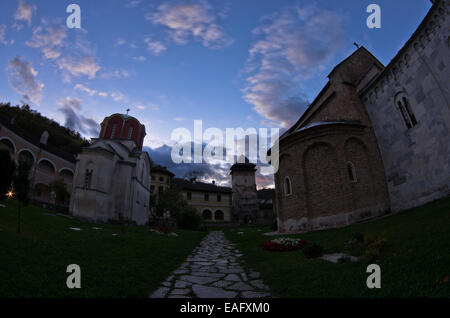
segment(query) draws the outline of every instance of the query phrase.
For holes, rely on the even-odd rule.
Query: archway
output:
[[[224,212],[220,210],[216,210],[218,211],[215,211],[214,219],[217,220],[224,220]]]
[[[212,213],[211,211],[207,209],[208,210],[204,210],[202,214],[203,219],[206,220],[212,220]]]

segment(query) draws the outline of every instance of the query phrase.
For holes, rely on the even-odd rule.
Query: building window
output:
[[[215,220],[224,220],[224,214],[221,210],[217,210],[215,213],[215,217],[214,215]]]
[[[153,195],[155,188],[156,187],[152,185],[150,188],[150,191]]]
[[[287,196],[292,195],[292,188],[291,181],[289,177],[285,177],[284,183],[284,187],[285,195]]]
[[[114,139],[115,137],[115,136],[117,125],[115,122],[112,127],[112,129],[111,138]]]
[[[209,194],[207,193],[204,194],[204,199],[205,201],[209,201]]]
[[[131,139],[131,138],[133,131],[133,127],[130,127],[128,132],[128,136],[127,139]]]
[[[159,181],[163,182],[164,181],[164,177],[159,177]]]
[[[192,193],[191,192],[187,192],[187,200],[191,200],[192,198]]]
[[[407,128],[410,129],[417,125],[417,120],[413,111],[411,107],[411,105],[408,99],[403,92],[397,96],[396,100],[396,104],[403,119]]]
[[[158,192],[160,195],[163,191],[164,190],[162,186],[159,186],[158,188]]]
[[[219,194],[221,193],[217,194],[217,201],[220,202],[221,202],[221,194]]]
[[[212,220],[212,212],[209,210],[204,210],[202,214],[203,219],[206,220]]]
[[[347,162],[347,171],[350,183],[351,182],[357,182],[356,170],[354,164],[351,162]]]
[[[151,176],[151,180],[154,181],[156,180],[155,176]]]
[[[84,184],[84,188],[86,188],[86,189],[91,187],[92,180],[93,170],[86,169],[85,174]]]

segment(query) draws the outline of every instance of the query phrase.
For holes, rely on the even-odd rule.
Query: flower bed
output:
[[[174,235],[175,237],[176,233],[174,233],[172,228],[163,226],[156,226],[158,227],[153,227],[150,231],[154,232],[158,234]]]
[[[265,242],[262,243],[262,248],[266,250],[273,251],[291,251],[299,249],[303,247],[307,244],[307,241],[299,239],[289,238],[278,238],[273,240]]]

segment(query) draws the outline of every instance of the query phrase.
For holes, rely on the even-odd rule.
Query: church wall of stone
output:
[[[450,95],[449,91],[450,87],[450,32],[449,1],[438,1],[427,16],[426,20],[404,48],[383,73],[364,93],[362,97],[374,129],[382,156],[386,174],[392,210],[399,211],[423,204],[432,200],[450,195]],[[398,94],[406,95],[417,121],[417,125],[408,129],[396,104]]]
[[[329,126],[327,127],[317,127],[291,137],[285,141],[280,149],[280,164],[278,172],[275,176],[278,225],[279,232],[291,232],[312,230],[343,226],[365,219],[381,215],[387,212],[389,208],[389,204],[383,171],[378,151],[363,127],[339,127]],[[353,183],[349,181],[347,166],[349,159],[355,166],[356,170],[357,182]],[[284,181],[287,176],[291,180],[292,194],[288,196],[284,191]]]

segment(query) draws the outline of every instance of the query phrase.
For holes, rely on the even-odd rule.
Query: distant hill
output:
[[[28,105],[20,106],[12,106],[9,104],[0,103],[0,116],[9,121],[13,121],[14,125],[20,128],[33,136],[40,136],[44,131],[48,131],[49,135],[48,144],[68,153],[75,154],[81,151],[81,147],[89,145],[89,141],[85,139],[77,132],[67,128],[31,109]]]

